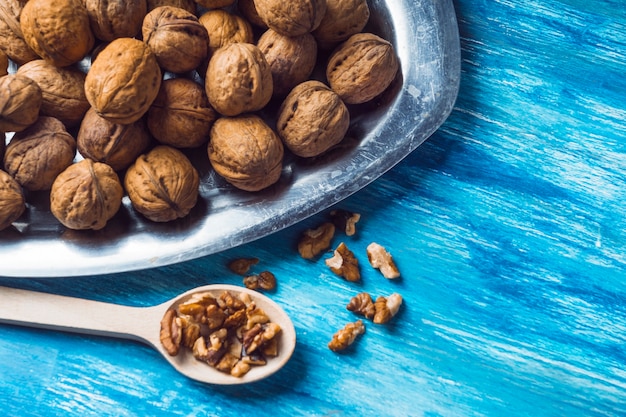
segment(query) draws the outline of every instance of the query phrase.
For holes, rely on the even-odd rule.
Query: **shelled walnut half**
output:
[[[355,322],[347,323],[344,327],[336,332],[333,336],[331,340],[328,344],[328,348],[334,351],[340,351],[344,350],[354,343],[357,337],[365,332],[365,327],[361,319]]]

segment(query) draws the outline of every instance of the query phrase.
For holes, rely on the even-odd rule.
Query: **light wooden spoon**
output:
[[[273,301],[264,295],[244,287],[221,284],[214,284],[195,288],[159,305],[148,307],[132,307],[51,294],[4,287],[0,287],[0,323],[128,339],[144,342],[155,348],[180,373],[194,380],[212,384],[229,385],[249,383],[266,377],[278,371],[290,358],[295,348],[296,338],[294,326],[287,314]],[[248,293],[257,306],[264,310],[272,322],[276,323],[282,328],[279,337],[279,355],[274,358],[269,358],[266,365],[252,366],[249,372],[241,377],[235,377],[217,370],[211,366],[194,358],[191,352],[181,350],[177,356],[170,356],[164,349],[160,341],[160,322],[168,308],[192,294],[199,292],[210,292],[218,296],[224,290]]]

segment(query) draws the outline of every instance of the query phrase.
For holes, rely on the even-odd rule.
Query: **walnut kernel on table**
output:
[[[257,45],[264,55],[271,69],[273,84],[273,93],[274,97],[284,97],[297,85],[309,79],[313,71],[317,61],[317,43],[314,37],[309,32],[296,36],[285,36],[271,29],[267,29],[258,40]]]
[[[0,231],[7,228],[22,215],[26,208],[25,198],[21,187],[9,174],[4,171],[0,170]]]
[[[229,44],[241,42],[246,43],[254,43],[254,35],[252,27],[243,17],[223,9],[214,9],[207,11],[200,15],[199,22],[204,26],[208,33],[209,39],[208,52],[210,56],[219,48]]]
[[[4,158],[4,165],[7,172],[25,189],[32,191],[49,190],[57,176],[71,164],[75,156],[76,150],[76,143],[74,138],[70,135],[61,121],[51,117],[41,116],[35,123],[24,130],[15,134],[7,146]]]
[[[272,290],[276,288],[276,278],[274,274],[269,271],[263,271],[258,274],[244,276],[243,283],[247,288],[255,290],[261,289],[266,290]]]
[[[42,92],[38,85],[28,77],[16,74],[10,74],[0,78],[0,132],[20,132],[36,122],[39,116],[42,100]]]
[[[99,230],[105,227],[107,223],[118,211],[121,205],[124,192],[119,178],[115,172],[109,165],[88,159],[84,159],[71,165],[57,176],[52,186],[50,194],[50,209],[55,218],[67,228],[75,230],[84,230],[88,229]]]
[[[341,209],[335,209],[330,211],[330,216],[333,222],[337,229],[341,230],[348,236],[353,236],[356,232],[356,224],[360,219],[360,214]]]
[[[328,348],[333,351],[340,351],[344,350],[354,343],[357,337],[361,335],[365,332],[365,327],[361,319],[355,322],[347,323],[343,328],[339,330],[333,335],[331,340],[328,344]]]
[[[303,157],[313,157],[321,154],[342,141],[348,129],[350,121],[349,111],[339,96],[324,84],[315,80],[309,80],[298,85],[288,94],[278,110],[277,123],[277,131],[287,148],[297,155]]]
[[[216,120],[211,130],[209,143],[207,149],[210,162],[216,173],[237,188],[247,191],[257,191],[268,187],[279,180],[282,170],[284,150],[282,143],[276,134],[261,117],[253,114],[248,114],[234,117],[221,117]]]
[[[41,59],[37,59],[29,62],[19,67],[16,73],[27,77],[36,82],[42,92],[41,115],[54,117],[62,121],[69,128],[79,125],[83,117],[90,106],[85,93],[85,73],[73,67],[60,68],[51,63]]]
[[[252,266],[258,264],[259,260],[258,258],[238,258],[228,262],[227,266],[231,271],[239,275],[246,275],[251,267]]]
[[[144,17],[147,13],[147,0],[84,0],[91,27],[95,37],[100,40],[105,41],[111,41],[117,38],[124,37],[135,37],[140,33],[142,24]]]
[[[209,62],[205,79],[206,92],[210,103],[217,112],[226,116],[236,116],[244,113],[258,111],[267,105],[272,98],[273,90],[273,84],[271,70],[263,54],[256,45],[248,43],[232,43],[216,50]]]
[[[329,49],[346,40],[351,36],[362,31],[369,20],[370,12],[367,0],[326,0],[327,7],[323,18],[319,25],[312,33],[315,38],[322,49]]]
[[[124,185],[134,209],[150,220],[156,222],[166,222],[185,217],[197,203],[199,192],[199,175],[196,169],[182,152],[172,147],[160,144],[145,154],[139,156],[126,172],[124,179]]]
[[[20,17],[20,27],[26,42],[40,57],[56,66],[63,67],[79,62],[90,52],[94,45],[95,39],[91,29],[88,15],[83,0],[29,0],[23,7]]]
[[[193,148],[204,144],[208,141],[211,127],[217,117],[217,113],[210,105],[203,85],[193,80],[179,77],[180,78],[172,78],[162,81],[159,92],[148,111],[147,116],[147,126],[150,132],[158,142],[178,148]]]
[[[339,45],[332,53],[328,61],[326,72],[326,76],[330,86],[342,99],[346,104],[358,104],[367,102],[379,95],[389,87],[399,71],[399,60],[391,43],[384,39],[372,33],[357,33]]]
[[[373,242],[367,246],[366,251],[368,259],[372,267],[380,270],[384,277],[388,279],[394,279],[400,277],[400,273],[394,261],[392,256],[384,247],[377,243]]]
[[[142,31],[143,40],[155,54],[158,63],[163,70],[175,73],[183,73],[193,70],[207,59],[209,38],[205,28],[194,14],[180,8],[168,6],[163,6],[150,11],[143,20]]]
[[[87,99],[90,104],[100,116],[115,123],[126,124],[135,122],[145,114],[156,97],[160,88],[162,73],[155,56],[147,44],[139,40],[130,38],[118,38],[109,43],[98,55],[87,74],[85,81],[85,91]]]
[[[351,298],[346,307],[346,309],[373,321],[376,324],[382,324],[386,323],[397,314],[402,303],[403,299],[401,295],[395,292],[387,297],[379,296],[374,302],[368,292],[362,292]]]
[[[259,16],[268,27],[286,36],[298,36],[316,29],[319,25],[326,11],[326,0],[293,0],[289,1],[275,0],[254,0],[254,5]]]
[[[24,39],[20,25],[20,15],[25,4],[24,0],[2,0],[3,7],[0,13],[0,49],[13,61],[17,64],[21,65],[29,61],[40,58],[28,45]]]
[[[353,282],[359,281],[361,277],[358,262],[352,251],[342,242],[335,250],[333,257],[329,258],[325,260],[326,265],[330,268],[332,272],[344,278],[348,281]]]
[[[329,248],[335,232],[335,227],[331,222],[326,222],[314,229],[308,229],[303,232],[298,242],[298,251],[302,258],[307,259],[313,259],[321,253]]]

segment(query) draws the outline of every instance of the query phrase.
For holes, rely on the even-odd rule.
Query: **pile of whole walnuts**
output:
[[[342,141],[350,126],[350,106],[369,102],[388,88],[399,72],[399,62],[391,42],[364,30],[371,14],[366,0],[6,0],[0,6],[0,129],[6,137],[0,140],[0,230],[8,227],[26,212],[29,192],[50,192],[50,211],[66,228],[101,230],[119,209],[126,194],[136,211],[153,222],[166,222],[186,216],[198,201],[200,178],[188,152],[203,152],[215,172],[236,188],[252,192],[261,190],[279,181],[286,151],[302,159],[321,155]],[[260,113],[273,102],[276,110],[270,120]],[[323,75],[313,76],[315,68],[324,68]],[[8,74],[10,60],[17,69]]]

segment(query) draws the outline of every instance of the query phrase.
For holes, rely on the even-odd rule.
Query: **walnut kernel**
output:
[[[276,285],[276,279],[274,274],[268,271],[264,271],[256,275],[249,275],[244,277],[243,283],[247,288],[255,290],[261,289],[266,290],[271,290],[275,289]]]
[[[377,324],[382,324],[386,323],[394,317],[397,313],[402,303],[402,297],[399,293],[394,293],[387,297],[381,296],[377,298],[374,304],[375,305],[376,313],[373,318],[373,322]]]
[[[376,313],[376,308],[374,303],[369,293],[365,292],[362,292],[351,298],[349,302],[346,307],[346,309],[355,313],[363,316],[368,319],[373,319]]]
[[[330,244],[335,232],[335,227],[331,222],[326,222],[314,229],[308,229],[304,231],[298,242],[298,250],[301,256],[306,259],[312,259],[330,247]]]
[[[333,273],[342,277],[351,282],[355,282],[360,280],[360,272],[357,259],[352,251],[348,249],[344,242],[341,242],[334,252],[334,256],[325,260],[326,265],[330,268]]]
[[[357,337],[365,332],[365,327],[361,319],[356,321],[357,322],[347,323],[344,328],[337,331],[333,336],[331,340],[328,344],[328,348],[334,351],[341,351],[347,348],[354,343]]]
[[[394,279],[400,277],[400,273],[391,255],[384,247],[377,243],[373,242],[367,246],[366,250],[368,259],[372,267],[380,270],[384,277],[388,279]]]
[[[332,220],[336,227],[344,232],[348,236],[353,236],[356,232],[356,224],[360,219],[360,213],[355,213],[340,209],[335,209],[330,212],[330,216]]]
[[[251,266],[258,264],[259,260],[258,258],[238,258],[229,262],[227,266],[233,272],[239,275],[246,275],[248,272]]]

